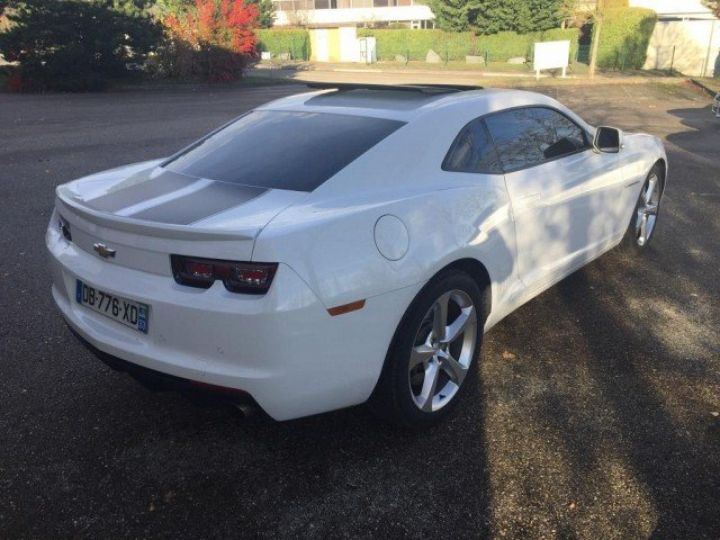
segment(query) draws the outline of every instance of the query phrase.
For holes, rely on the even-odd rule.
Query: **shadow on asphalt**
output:
[[[695,385],[713,376],[714,366],[708,361],[689,358],[680,360],[656,338],[654,328],[643,329],[622,315],[627,312],[620,306],[613,309],[585,294],[595,280],[584,271],[580,271],[557,286],[567,313],[578,321],[578,326],[587,341],[590,355],[585,362],[605,401],[609,403],[617,420],[618,431],[610,435],[617,441],[617,450],[630,468],[649,492],[658,520],[651,538],[698,538],[711,536],[720,526],[717,503],[720,499],[719,465],[715,459],[719,442],[720,424],[707,414],[704,433],[690,433],[675,420],[666,399],[655,391],[650,375],[660,371],[663,379]],[[571,422],[567,421],[573,415],[557,404],[549,408],[547,417],[574,440],[568,445],[574,449],[578,474],[597,466],[599,441],[610,434],[589,429],[573,430]],[[635,268],[630,271],[640,279],[646,270]],[[598,329],[598,321],[613,321],[602,328]],[[685,298],[672,298],[670,302],[684,302]]]
[[[690,129],[675,132],[667,136],[667,140],[685,151],[704,157],[711,157],[716,159],[720,153],[720,118],[715,118],[708,105],[704,107],[695,108],[673,109],[667,113],[679,119],[682,125]]]
[[[272,465],[290,476],[292,487],[283,495],[291,500],[314,495],[326,501],[329,489],[345,501],[349,496],[354,502],[349,506],[360,514],[370,510],[382,516],[375,525],[384,538],[414,536],[420,533],[432,535],[445,523],[455,535],[485,537],[490,534],[490,485],[486,451],[484,411],[485,395],[481,377],[474,376],[466,379],[472,386],[464,396],[474,406],[450,417],[448,423],[423,432],[401,430],[380,420],[364,406],[277,424],[263,415],[239,421],[238,425],[246,437],[265,447],[274,449],[277,458]],[[334,510],[322,521],[323,536],[333,530],[347,534],[365,534],[361,517],[352,518],[357,524],[350,523]],[[312,532],[305,522],[303,534]]]
[[[151,394],[128,377],[101,366],[66,330],[49,297],[42,241],[55,184],[89,171],[166,154],[240,111],[292,90],[276,88],[269,90],[128,95],[124,96],[13,96],[3,113],[9,128],[0,148],[8,177],[18,181],[0,183],[0,193],[9,201],[0,246],[7,255],[0,296],[17,309],[0,311],[0,377],[0,432],[0,536],[371,537],[607,537],[717,538],[720,530],[720,420],[710,414],[720,406],[718,283],[720,165],[708,152],[719,139],[706,107],[671,109],[670,181],[654,246],[642,259],[612,251],[513,313],[487,335],[480,373],[455,416],[427,433],[400,432],[381,423],[361,407],[280,424],[259,418],[246,420],[228,409],[198,408],[175,394]],[[573,89],[577,104],[594,99],[588,115],[611,118],[627,129],[669,117],[617,97],[607,98],[607,89]],[[675,117],[691,130],[676,128]]]

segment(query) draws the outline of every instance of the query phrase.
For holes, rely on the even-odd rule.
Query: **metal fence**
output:
[[[517,51],[511,54],[479,48],[467,47],[466,51],[448,47],[442,42],[429,47],[425,52],[421,53],[416,50],[395,46],[391,48],[384,46],[383,42],[378,42],[376,50],[378,59],[382,61],[401,63],[406,65],[412,62],[425,62],[446,64],[459,62],[463,63],[485,65],[503,63],[517,63],[508,60],[512,58],[519,60],[523,58],[529,67],[533,61],[533,45],[528,46],[524,52]],[[589,56],[589,48],[586,52],[578,50],[571,52],[570,64],[587,63]]]

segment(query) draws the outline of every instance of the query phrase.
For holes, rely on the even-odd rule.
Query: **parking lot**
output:
[[[152,394],[128,377],[101,365],[69,332],[52,303],[43,237],[57,185],[87,173],[168,154],[247,109],[285,94],[306,90],[302,85],[118,92],[106,94],[0,96],[0,511],[0,537],[357,537],[719,538],[720,530],[720,122],[709,115],[709,97],[688,84],[649,84],[543,87],[590,121],[663,136],[669,155],[669,182],[654,243],[646,257],[634,258],[613,250],[506,318],[487,335],[475,385],[450,421],[425,433],[405,433],[379,423],[362,407],[285,423],[243,417],[227,407],[201,407],[176,394]]]

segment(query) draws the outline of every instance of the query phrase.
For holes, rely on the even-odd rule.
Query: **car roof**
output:
[[[418,117],[461,109],[466,110],[469,118],[512,107],[531,105],[543,105],[555,107],[559,105],[555,100],[541,94],[525,91],[501,89],[465,89],[453,86],[416,85],[406,86],[358,85],[341,85],[323,85],[320,90],[288,96],[261,106],[259,110],[268,110],[306,112],[318,112],[375,117],[410,122]]]

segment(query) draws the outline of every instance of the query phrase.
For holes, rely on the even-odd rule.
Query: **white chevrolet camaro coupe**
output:
[[[53,272],[52,296],[70,327],[104,361],[155,387],[211,392],[238,404],[251,402],[279,421],[368,402],[378,413],[403,426],[423,426],[438,421],[458,402],[477,361],[483,333],[528,300],[618,244],[640,254],[652,239],[667,178],[667,158],[659,138],[590,125],[554,99],[531,92],[422,86],[318,85],[315,91],[285,98],[254,109],[168,158],[130,165],[85,177],[58,187],[54,212],[46,236]]]

